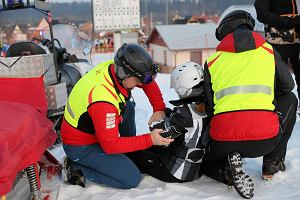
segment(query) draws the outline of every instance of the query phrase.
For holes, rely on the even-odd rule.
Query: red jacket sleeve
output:
[[[105,102],[98,102],[91,105],[88,109],[89,114],[92,118],[98,140],[104,152],[108,154],[113,154],[130,152],[145,149],[152,146],[152,142],[150,134],[146,134],[138,136],[126,137],[120,137],[119,134],[118,125],[121,121],[121,116],[118,115],[117,108],[113,105],[109,103]]]
[[[165,108],[165,104],[163,100],[162,94],[156,82],[154,81],[153,81],[149,84],[145,84],[139,87],[143,89],[143,90],[147,96],[153,108],[153,112],[158,111],[164,111],[166,107]]]

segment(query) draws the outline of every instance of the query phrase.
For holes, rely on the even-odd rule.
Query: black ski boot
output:
[[[86,179],[85,178],[80,170],[75,170],[74,167],[74,162],[66,157],[64,160],[64,164],[63,168],[64,174],[64,182],[73,185],[78,185],[82,187],[85,187],[85,183]]]
[[[240,153],[234,152],[229,154],[228,153],[228,158],[227,162],[225,166],[225,170],[234,187],[240,196],[247,199],[251,199],[254,195],[254,184],[252,180],[245,172],[242,167],[243,163]]]
[[[274,160],[263,159],[262,175],[262,179],[267,180],[271,180],[274,174],[275,174],[279,171],[285,172],[285,165],[283,159],[272,159]]]

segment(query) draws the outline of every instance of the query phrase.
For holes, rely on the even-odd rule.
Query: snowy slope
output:
[[[134,199],[147,200],[153,199],[158,200],[185,200],[198,199],[221,200],[241,199],[235,190],[204,176],[197,180],[189,183],[177,184],[164,183],[145,174],[142,181],[138,187],[130,190],[115,189],[100,185],[94,184],[88,181],[86,189],[79,186],[65,185],[63,181],[57,178],[50,181],[43,180],[43,189],[55,189],[50,195],[59,200],[97,200],[101,199],[114,200],[130,200]],[[274,200],[300,200],[300,176],[300,137],[299,133],[300,127],[300,123],[297,122],[291,139],[288,146],[286,161],[286,172],[276,174],[272,181],[268,182],[261,180],[261,169],[262,159],[246,159],[246,170],[253,179],[255,184],[255,195],[253,199]],[[144,133],[148,131],[147,121],[152,113],[151,107],[141,89],[135,89],[132,93],[137,104],[136,109],[136,117],[137,129],[139,133]],[[169,81],[170,75],[162,74],[158,74],[157,81],[163,93],[163,96],[166,102],[172,99],[176,99],[176,95],[174,91],[169,89]],[[55,149],[55,154],[61,159],[65,156],[61,147]]]

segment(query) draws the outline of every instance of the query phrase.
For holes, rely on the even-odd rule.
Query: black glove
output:
[[[181,135],[182,134],[186,133],[187,131],[186,129],[182,130],[184,129],[176,129],[175,126],[168,126],[170,127],[166,127],[166,128],[160,135],[165,138],[171,138],[173,139]]]
[[[162,137],[175,138],[182,134],[185,134],[187,131],[187,129],[185,129],[182,123],[182,121],[177,120],[177,118],[173,116],[177,113],[175,112],[176,113],[172,113],[169,118],[165,118],[164,123],[165,128],[162,134],[161,135]]]
[[[175,138],[182,134],[186,133],[187,131],[187,129],[186,129],[179,124],[172,124],[171,126],[168,118],[165,118],[165,120],[157,121],[158,122],[153,122],[149,127],[149,128],[152,132],[153,129],[162,129],[164,130],[160,135],[165,138]]]
[[[166,117],[169,117],[172,113],[173,112],[172,109],[171,109],[167,107],[165,110],[165,113]]]
[[[164,126],[165,122],[164,120],[159,120],[161,121],[156,121],[151,123],[149,127],[150,131],[154,130],[155,129],[165,129],[165,124]]]
[[[154,129],[165,129],[164,120],[163,118],[163,120],[152,122],[150,126],[149,127],[150,131],[152,131]],[[165,111],[166,118],[165,119],[169,117],[170,117],[170,116],[172,113],[173,112],[172,109],[168,108],[166,108]]]

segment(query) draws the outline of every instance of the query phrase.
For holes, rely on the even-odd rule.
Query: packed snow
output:
[[[100,185],[87,181],[86,188],[74,185],[65,184],[62,179],[58,177],[54,177],[50,180],[42,177],[42,191],[52,190],[51,195],[51,199],[64,200],[97,200],[101,199],[110,200],[130,200],[134,199],[139,200],[148,200],[152,199],[159,200],[193,200],[191,199],[223,200],[242,199],[235,190],[226,186],[207,177],[203,176],[196,180],[188,183],[165,183],[154,178],[148,175],[144,175],[142,180],[138,187],[133,189],[117,189],[108,187],[104,185]],[[265,181],[261,179],[261,172],[262,158],[250,159],[245,159],[245,169],[252,178],[255,185],[255,194],[253,199],[274,200],[299,200],[300,198],[300,142],[300,124],[298,120],[288,145],[286,160],[286,171],[277,173],[274,177],[272,181]],[[136,103],[136,122],[138,134],[147,133],[148,129],[147,123],[152,113],[152,108],[145,95],[141,89],[133,89],[133,96]],[[159,85],[166,103],[170,108],[169,100],[177,99],[176,93],[170,87],[170,74],[159,74],[156,80]],[[60,146],[51,151],[61,161],[65,155],[61,146]],[[107,55],[104,57],[93,57],[94,62],[112,58],[112,55]]]

